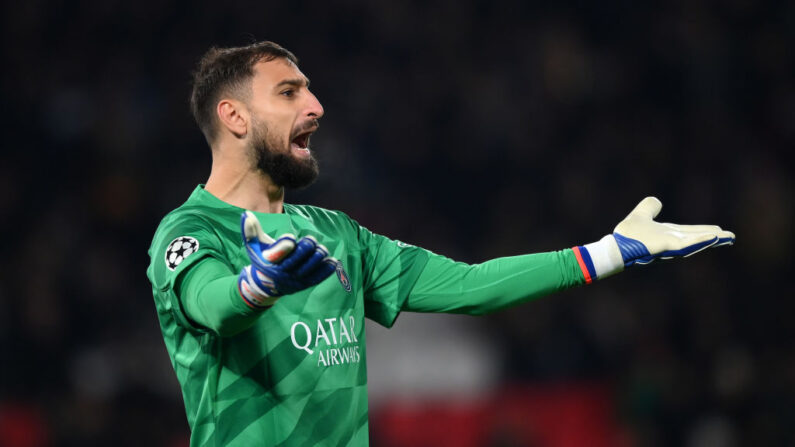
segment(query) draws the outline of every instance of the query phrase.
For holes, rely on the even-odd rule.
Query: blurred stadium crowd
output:
[[[429,316],[423,325],[450,321],[496,354],[487,356],[494,377],[483,392],[497,408],[509,389],[534,389],[528,396],[543,396],[552,389],[596,397],[613,435],[603,445],[686,446],[794,445],[795,437],[795,335],[791,253],[793,226],[792,166],[786,154],[795,146],[795,3],[783,1],[671,1],[656,5],[625,2],[430,1],[254,2],[54,1],[2,2],[2,63],[0,96],[4,142],[0,164],[0,446],[187,445],[188,428],[178,387],[161,339],[145,270],[148,246],[159,219],[182,202],[209,173],[210,152],[188,113],[189,71],[210,45],[236,45],[263,39],[275,40],[295,52],[327,112],[313,143],[321,163],[321,180],[305,191],[288,193],[288,200],[342,210],[372,230],[470,263],[507,255],[567,248],[603,237],[644,195],[656,195],[664,202],[662,221],[718,224],[737,233],[738,244],[674,263],[662,263],[483,318]],[[371,427],[372,445],[396,445],[392,402],[403,402],[399,392],[374,390]],[[436,414],[419,402],[402,421],[406,430],[455,406],[455,396],[435,397]],[[526,435],[485,431],[474,445],[531,445]],[[424,361],[422,339],[408,338],[400,362]],[[435,342],[457,347],[462,338],[436,331]],[[370,344],[370,372],[396,369],[372,364],[380,358]],[[539,436],[532,445],[565,445]],[[391,344],[401,344],[399,318]]]

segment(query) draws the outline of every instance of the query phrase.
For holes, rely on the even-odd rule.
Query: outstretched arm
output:
[[[653,218],[659,213],[662,205],[656,198],[647,197],[616,228],[613,233],[594,243],[559,251],[496,259],[472,266],[414,247],[399,249],[400,244],[369,232],[365,235],[371,250],[379,260],[373,263],[378,267],[371,272],[367,297],[380,305],[373,307],[379,310],[388,307],[390,293],[398,296],[399,310],[480,314],[491,312],[611,275],[636,264],[646,264],[654,260],[688,256],[710,247],[734,243],[734,235],[715,226],[691,226],[654,222]],[[377,320],[390,326],[397,312],[373,312]]]
[[[584,277],[571,249],[558,251],[500,258],[474,265],[455,262],[442,256],[434,255],[429,258],[426,267],[420,275],[404,306],[404,310],[418,312],[443,312],[476,315],[488,313],[585,283]]]

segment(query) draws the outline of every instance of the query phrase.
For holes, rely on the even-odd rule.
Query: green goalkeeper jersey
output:
[[[272,307],[260,312],[248,307],[232,285],[241,268],[249,264],[240,231],[240,216],[244,210],[221,201],[199,186],[184,204],[166,216],[159,225],[149,251],[151,262],[147,272],[152,288],[162,333],[181,388],[191,431],[191,446],[301,446],[305,445],[358,446],[368,445],[368,414],[364,317],[390,328],[401,311],[483,314],[585,282],[584,276],[572,249],[497,259],[475,265],[462,264],[417,247],[374,234],[340,212],[309,206],[284,204],[284,214],[255,213],[267,234],[275,237],[288,232],[300,237],[313,235],[340,263],[335,274],[314,287],[283,297]],[[191,277],[189,271],[209,259],[223,267],[230,279],[229,293],[219,293],[216,304],[227,313],[250,316],[250,322],[231,331],[223,327],[225,322],[198,324],[181,293],[187,287],[181,281],[202,282],[202,277]]]

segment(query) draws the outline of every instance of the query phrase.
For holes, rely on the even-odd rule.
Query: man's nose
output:
[[[321,118],[324,114],[324,110],[321,104],[314,94],[310,92],[308,96],[308,101],[306,105],[306,110],[307,116],[317,119]]]

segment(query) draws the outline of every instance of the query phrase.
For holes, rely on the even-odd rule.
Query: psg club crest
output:
[[[343,267],[341,261],[337,261],[336,268],[336,274],[341,284],[346,292],[351,292],[352,288],[349,278]]]
[[[187,236],[182,236],[173,240],[166,249],[165,260],[168,269],[174,271],[179,264],[186,258],[197,251],[199,247],[199,243],[195,238]]]

